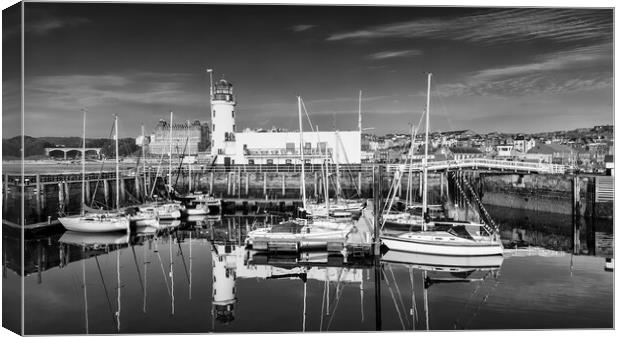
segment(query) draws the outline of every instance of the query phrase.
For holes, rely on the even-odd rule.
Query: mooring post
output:
[[[379,165],[377,168],[378,173],[373,172],[373,176],[377,176],[373,179],[375,183],[373,187],[373,196],[374,214],[373,229],[374,235],[373,239],[374,253],[375,256],[380,256],[380,217],[382,198],[382,186],[383,166]]]
[[[362,173],[360,170],[358,173],[358,188],[359,196],[360,198],[363,194],[362,187]]]
[[[230,173],[229,171],[226,175],[227,192],[227,195],[230,195],[230,190],[231,186],[230,179]]]
[[[443,202],[444,196],[444,178],[445,173],[441,172],[440,175],[440,197],[442,200]]]
[[[282,196],[285,196],[286,185],[285,180],[285,173],[282,173]]]
[[[104,190],[104,200],[107,207],[109,204],[109,183],[107,179],[105,179],[103,180]]]
[[[141,195],[140,183],[139,179],[139,175],[137,172],[134,179],[134,188],[136,195],[136,197],[140,200],[142,200]]]
[[[237,196],[240,197],[241,195],[241,188],[242,184],[241,183],[242,179],[241,172],[241,167],[239,167],[238,170],[238,175],[237,180],[238,178],[238,182],[237,187],[238,185]]]
[[[125,180],[126,179],[122,178],[120,180],[120,199],[123,203],[125,199]],[[116,205],[116,208],[119,208],[120,206],[121,205]],[[116,192],[119,193],[119,191]]]
[[[42,196],[43,194],[41,189],[42,185],[41,184],[40,175],[36,174],[35,178],[36,190],[36,211],[37,215],[40,215],[41,209],[41,202]]]
[[[314,182],[313,190],[315,199],[318,199],[318,191],[317,187],[318,183],[318,176],[316,171],[314,171],[314,177],[313,184]]]
[[[213,194],[213,187],[214,173],[212,172],[210,172],[209,189],[209,194]]]
[[[4,199],[6,200],[8,198],[9,182],[9,178],[8,174],[5,173],[4,178]]]
[[[86,180],[88,181],[85,181],[85,201],[87,205],[90,205],[91,201],[90,192],[90,181]]]
[[[418,173],[419,182],[418,187],[418,197],[422,197],[423,183],[423,178],[422,173]]]
[[[234,196],[236,195],[237,187],[237,183],[236,174],[233,170],[233,172],[230,172],[231,176],[232,190],[232,195]]]
[[[267,172],[263,172],[263,193],[267,198]]]
[[[69,185],[67,181],[64,181],[63,186],[64,184],[65,195],[65,199],[64,197],[65,202],[65,206],[66,204],[68,207],[70,200],[70,192]]]
[[[248,196],[249,194],[249,177],[250,173],[246,172],[245,179],[245,195]]]
[[[58,182],[58,200],[59,198],[58,204],[61,209],[64,209],[65,202],[64,201],[64,190],[62,182]]]

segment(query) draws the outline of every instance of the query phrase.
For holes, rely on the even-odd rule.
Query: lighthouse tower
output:
[[[211,152],[212,156],[216,156],[216,163],[229,165],[235,162],[231,159],[235,154],[235,108],[236,104],[233,92],[233,85],[222,78],[211,87],[211,109],[212,133]]]

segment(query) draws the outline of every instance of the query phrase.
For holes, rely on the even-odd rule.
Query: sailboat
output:
[[[354,227],[352,221],[341,222],[328,219],[316,219],[311,222],[306,219],[296,219],[279,223],[270,227],[261,228],[248,232],[245,243],[247,247],[256,250],[269,250],[276,246],[281,245],[286,250],[325,249],[327,246],[327,241],[335,239],[344,240]],[[298,106],[300,133],[300,141],[301,179],[302,204],[303,209],[307,209],[308,204],[306,199],[304,157],[303,148],[303,130],[301,112],[301,97],[298,96]]]
[[[347,199],[342,197],[342,190],[340,184],[340,159],[338,156],[339,150],[342,145],[337,130],[336,132],[336,146],[335,148],[337,156],[336,160],[332,160],[326,148],[325,150],[324,167],[323,176],[324,174],[324,184],[323,188],[324,194],[324,203],[318,202],[318,200],[306,203],[303,210],[305,211],[307,217],[312,218],[323,218],[327,217],[336,218],[350,218],[353,216],[359,216],[366,205],[364,200]],[[334,161],[336,165],[336,177],[335,182],[336,192],[334,198],[330,200],[329,189],[329,179],[330,175],[329,170],[330,161]],[[361,93],[360,91],[359,106],[360,121],[361,119]],[[303,147],[299,150],[303,152]],[[301,127],[300,123],[300,132],[302,132]],[[360,132],[361,134],[361,125]]]
[[[66,230],[74,231],[96,233],[120,231],[130,232],[130,219],[122,212],[118,211],[109,211],[86,213],[85,210],[85,158],[86,138],[85,134],[86,126],[86,112],[83,110],[83,143],[82,166],[82,184],[81,207],[81,213],[78,215],[72,215],[57,218]],[[120,202],[119,193],[119,178],[120,180],[118,161],[118,120],[116,115],[114,121],[116,134],[115,138],[116,160],[116,205],[117,209]]]
[[[157,201],[153,201],[139,206],[140,211],[147,212],[155,212],[160,220],[170,220],[179,219],[181,216],[181,207],[180,203],[175,202]],[[146,158],[145,156],[144,131],[144,126],[141,127],[142,133],[142,144],[141,144],[143,163],[143,173],[146,179],[146,170],[144,162]],[[146,192],[146,185],[145,190]]]
[[[489,227],[484,224],[467,221],[442,221],[430,220],[427,204],[428,184],[428,173],[427,169],[428,151],[429,118],[430,110],[430,88],[432,74],[428,73],[428,81],[426,114],[425,153],[423,160],[423,174],[422,231],[412,231],[397,235],[382,234],[380,237],[383,244],[391,250],[437,255],[462,256],[481,256],[502,255],[503,247],[496,229],[489,230]]]

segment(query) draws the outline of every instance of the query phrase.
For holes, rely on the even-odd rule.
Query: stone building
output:
[[[150,138],[149,153],[153,155],[159,155],[163,154],[167,155],[170,151],[170,145],[172,142],[172,152],[173,156],[178,156],[189,153],[194,155],[200,152],[204,152],[209,149],[210,137],[210,129],[207,122],[201,122],[197,120],[189,123],[174,123],[172,127],[172,134],[170,134],[170,122],[162,119],[158,123]]]

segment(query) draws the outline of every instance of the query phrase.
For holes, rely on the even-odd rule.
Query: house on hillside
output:
[[[527,152],[524,157],[527,160],[549,163],[569,165],[576,165],[579,157],[579,152],[576,150],[568,146],[560,144],[550,143],[552,144],[538,144]]]

